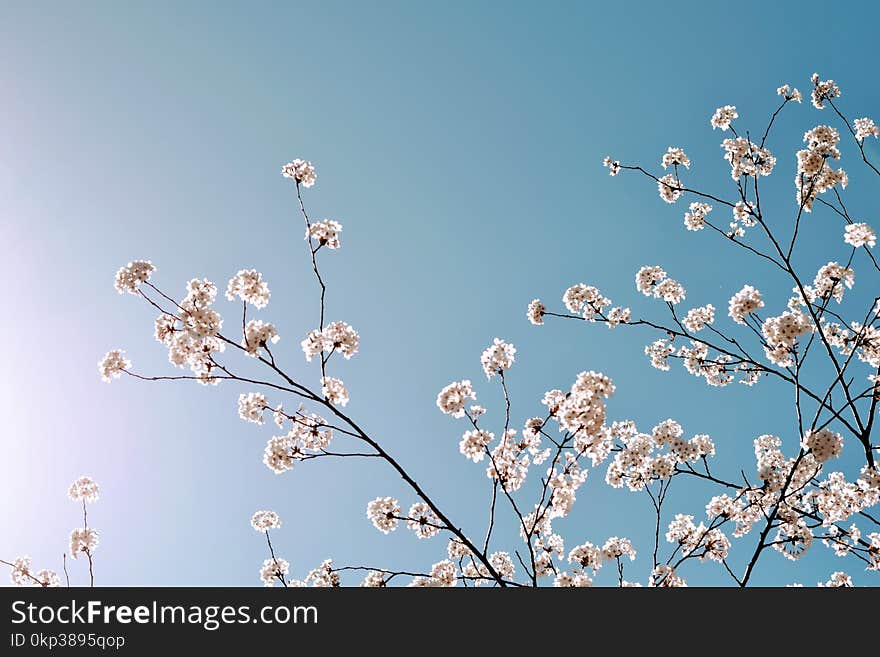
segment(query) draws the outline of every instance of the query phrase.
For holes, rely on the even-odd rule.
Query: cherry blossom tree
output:
[[[333,219],[312,220],[302,197],[318,181],[314,165],[299,158],[281,168],[295,192],[317,290],[316,327],[300,340],[305,360],[314,365],[310,379],[294,376],[272,353],[280,334],[272,323],[252,316],[270,303],[270,287],[257,270],[240,270],[228,283],[224,297],[237,306],[235,322],[226,322],[215,307],[218,287],[207,279],[192,279],[179,299],[154,283],[155,267],[148,261],[131,262],[116,273],[116,290],[138,297],[156,312],[155,335],[180,373],[154,375],[136,371],[122,350],[109,351],[98,367],[106,382],[124,376],[145,381],[190,380],[203,385],[234,384],[242,387],[237,410],[245,422],[275,425],[262,458],[267,468],[281,475],[317,459],[379,460],[407,485],[410,500],[381,495],[365,503],[367,518],[385,535],[404,526],[420,539],[443,540],[446,553],[419,572],[401,570],[393,564],[336,564],[328,559],[309,572],[293,573],[290,563],[277,554],[270,533],[281,529],[281,518],[271,510],[256,511],[251,527],[266,536],[266,555],[258,574],[265,586],[382,586],[404,583],[414,586],[590,586],[601,567],[613,568],[618,586],[685,586],[684,564],[719,568],[734,585],[748,586],[760,561],[776,558],[799,559],[810,550],[829,548],[851,568],[880,569],[880,521],[871,509],[880,501],[880,447],[872,434],[880,397],[880,295],[861,308],[848,303],[857,267],[876,290],[875,231],[846,205],[847,173],[836,165],[847,146],[859,155],[860,164],[880,176],[864,149],[865,140],[880,137],[880,129],[868,118],[847,119],[839,105],[839,86],[812,75],[811,105],[832,119],[804,133],[804,148],[797,152],[791,218],[769,217],[762,208],[761,179],[774,173],[778,161],[770,147],[771,132],[790,104],[803,102],[800,91],[785,84],[777,90],[779,103],[757,139],[739,126],[736,106],[718,107],[708,123],[727,137],[720,143],[731,174],[724,191],[711,193],[688,186],[689,158],[681,148],[671,147],[661,157],[662,172],[605,157],[610,175],[632,174],[656,186],[662,202],[688,204],[683,215],[684,231],[709,231],[725,248],[738,249],[771,266],[779,276],[771,281],[748,281],[728,300],[726,317],[711,303],[687,308],[685,287],[669,264],[648,264],[635,273],[635,291],[655,301],[664,318],[636,316],[626,304],[616,305],[596,286],[577,282],[564,291],[558,309],[533,299],[527,308],[527,320],[536,325],[566,320],[606,325],[609,329],[646,331],[651,337],[644,351],[651,366],[668,372],[676,361],[711,387],[780,385],[791,392],[788,434],[754,436],[754,462],[732,462],[708,434],[690,434],[674,419],[657,418],[655,426],[642,430],[630,419],[609,417],[615,385],[605,374],[589,370],[545,393],[515,426],[507,379],[516,375],[516,347],[501,338],[492,339],[479,361],[487,386],[497,386],[503,399],[503,426],[488,425],[469,374],[438,391],[437,409],[460,424],[462,466],[483,466],[492,487],[486,499],[487,526],[478,533],[466,532],[372,432],[345,411],[351,395],[347,385],[332,373],[336,361],[357,357],[361,339],[351,324],[325,317],[327,287],[321,273],[325,258],[341,248],[342,225]],[[554,526],[569,514],[590,471],[611,486],[643,496],[654,517],[653,542],[638,546],[624,536],[582,536],[574,526],[565,539]],[[831,260],[816,271],[803,271],[794,264],[804,216],[815,211],[841,222],[841,242],[827,245]],[[715,492],[691,509],[669,509],[668,494],[675,482],[698,479]],[[761,290],[767,284],[792,292],[784,308],[773,308]],[[513,514],[519,536],[498,538],[497,514]],[[833,469],[843,451],[859,455],[851,472]],[[15,561],[13,581],[46,580]],[[841,569],[819,585],[852,586],[852,578]],[[77,537],[79,550],[91,557],[90,537]],[[257,363],[263,375],[242,374],[247,362]],[[517,543],[511,553],[496,548]]]

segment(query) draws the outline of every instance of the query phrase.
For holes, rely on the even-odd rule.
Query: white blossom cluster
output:
[[[261,273],[253,269],[246,270],[242,269],[234,277],[229,280],[225,297],[229,300],[233,301],[238,298],[247,303],[251,304],[256,308],[263,308],[268,304],[270,296],[268,284],[262,278]]]
[[[711,303],[707,305],[690,309],[686,314],[682,321],[684,325],[690,332],[694,333],[698,332],[707,326],[712,325],[715,320],[715,308]]]
[[[745,325],[747,316],[764,307],[764,302],[760,292],[755,288],[749,285],[745,285],[742,289],[735,294],[729,301],[728,314],[736,323]]]
[[[684,300],[686,292],[683,286],[673,279],[667,277],[666,273],[660,266],[643,266],[637,273],[635,279],[637,290],[646,296],[652,296],[674,305]]]
[[[807,212],[811,212],[816,197],[838,185],[844,190],[848,184],[848,176],[843,169],[834,169],[828,164],[828,160],[839,160],[840,152],[837,146],[840,140],[838,130],[826,125],[820,125],[804,133],[804,141],[808,148],[797,151],[797,173],[795,177],[796,196],[797,202]]]
[[[876,244],[877,239],[876,234],[872,228],[867,223],[854,223],[848,224],[845,228],[844,241],[855,248],[866,247],[873,248]]]
[[[216,368],[215,355],[225,351],[225,343],[217,336],[224,323],[219,313],[212,307],[216,298],[217,290],[216,286],[206,279],[191,279],[187,285],[187,295],[177,304],[177,314],[171,314],[164,312],[155,320],[155,338],[167,347],[169,362],[179,368],[189,367],[202,384],[216,384],[219,380],[212,374]]]
[[[330,249],[340,249],[340,243],[339,234],[342,230],[342,225],[337,221],[329,219],[324,220],[307,226],[304,240],[315,239],[322,246],[326,246]]]
[[[732,179],[737,180],[744,176],[756,177],[770,175],[776,162],[776,158],[767,150],[742,137],[724,139],[722,143],[725,153],[724,158],[730,163]]]
[[[323,330],[317,329],[310,331],[301,343],[307,361],[324,352],[328,354],[339,353],[346,359],[350,359],[359,350],[359,336],[356,330],[345,322],[337,321],[326,326]]]
[[[311,162],[306,161],[302,159],[296,159],[291,162],[283,166],[281,172],[284,177],[292,179],[298,184],[306,188],[310,188],[315,184],[317,177],[315,169]]]
[[[802,102],[802,93],[796,88],[792,88],[787,83],[777,89],[777,95],[782,96],[787,101],[791,100],[799,103]]]
[[[473,389],[470,380],[463,380],[456,382],[452,382],[441,390],[437,397],[436,404],[443,413],[450,415],[455,418],[461,418],[465,416],[466,411],[465,406],[468,400],[476,400],[476,394]]]
[[[320,452],[328,447],[333,437],[333,431],[325,419],[313,413],[308,414],[301,408],[294,416],[286,416],[282,414],[276,421],[283,428],[285,419],[290,420],[290,427],[287,434],[270,438],[264,451],[263,463],[271,470],[277,474],[292,470],[297,462],[316,452]]]
[[[260,510],[254,513],[251,520],[251,524],[254,530],[261,533],[268,531],[270,529],[281,529],[281,521],[279,515],[273,511]]]
[[[30,586],[57,587],[61,587],[61,580],[55,571],[44,569],[37,571],[33,570],[31,566],[32,559],[27,556],[23,556],[14,560],[11,572],[11,582],[13,586],[24,587]]]
[[[286,559],[272,557],[265,560],[260,570],[260,578],[265,587],[271,587],[279,582],[283,582],[286,576],[289,572],[289,563]]]
[[[690,160],[683,150],[677,147],[668,147],[667,152],[662,156],[661,163],[664,169],[671,167],[682,166],[686,168],[690,168]]]
[[[811,96],[813,106],[817,109],[824,109],[826,100],[832,100],[841,94],[840,90],[833,80],[820,80],[818,73],[814,73],[811,77],[813,88]]]
[[[98,364],[98,369],[104,382],[110,382],[114,379],[119,378],[123,372],[131,367],[131,362],[126,358],[124,350],[116,349],[108,352]]]
[[[542,302],[538,299],[534,299],[529,304],[527,308],[527,319],[534,325],[542,325],[544,322],[544,315],[546,312],[546,308]]]
[[[684,214],[684,224],[688,231],[698,231],[703,229],[706,225],[706,216],[712,211],[713,206],[707,203],[701,202],[692,202],[689,207],[689,211]]]
[[[115,287],[119,294],[127,293],[132,294],[138,294],[140,284],[149,281],[151,274],[156,270],[150,261],[133,261],[118,270],[115,277]]]
[[[673,420],[669,419],[655,426],[650,434],[639,433],[634,422],[615,423],[609,435],[621,443],[606,472],[606,482],[617,489],[626,486],[633,491],[640,491],[653,481],[671,478],[679,464],[694,462],[715,455],[715,446],[709,436],[701,434],[685,440],[682,427]]]
[[[481,364],[488,380],[497,374],[503,374],[504,370],[509,370],[515,360],[516,349],[513,345],[506,342],[499,338],[495,338],[490,346],[485,349],[481,356]]]
[[[70,485],[68,492],[69,498],[73,501],[83,501],[91,503],[97,502],[99,498],[99,486],[90,476],[81,476]]]
[[[713,129],[718,129],[725,131],[729,129],[732,121],[738,118],[738,114],[735,106],[729,105],[717,108],[710,120],[710,124]]]
[[[861,118],[856,118],[853,122],[856,140],[861,142],[868,137],[880,138],[880,128],[875,124],[871,118],[865,117]]]
[[[681,196],[684,192],[684,188],[676,174],[666,174],[658,179],[658,191],[661,199],[670,204],[675,203]]]
[[[603,160],[603,166],[609,169],[609,176],[615,176],[619,174],[621,166],[620,162],[612,159],[610,156],[606,156]]]

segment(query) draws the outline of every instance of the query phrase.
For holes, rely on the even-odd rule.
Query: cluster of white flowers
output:
[[[11,581],[14,586],[22,587],[26,586],[59,587],[62,585],[59,577],[55,571],[44,569],[34,572],[31,567],[31,557],[25,556],[14,559],[11,575]]]
[[[311,224],[306,229],[304,240],[313,239],[318,241],[320,246],[326,246],[331,249],[336,249],[340,248],[339,234],[342,230],[342,225],[337,221],[329,219]]]
[[[99,542],[98,532],[93,529],[89,528],[77,528],[71,531],[70,538],[69,548],[71,556],[75,559],[81,553],[92,554],[97,547]]]
[[[80,553],[85,553],[90,559],[99,542],[98,532],[92,528],[85,527],[73,529],[70,535],[69,546],[70,554],[75,560]],[[73,501],[81,501],[84,509],[87,502],[96,502],[99,498],[99,486],[90,476],[82,476],[73,482],[68,490],[68,496]]]
[[[683,193],[684,189],[680,181],[676,175],[668,174],[658,178],[658,191],[662,200],[671,204],[677,201]]]
[[[580,586],[592,586],[592,582],[589,577],[584,571],[590,569],[595,575],[605,562],[614,561],[622,557],[628,557],[631,561],[636,559],[636,552],[630,540],[626,538],[616,537],[610,537],[600,549],[588,541],[574,548],[568,554],[569,563],[578,565],[572,576],[564,572],[558,577],[553,586],[575,587]]]
[[[746,385],[752,385],[757,382],[758,372],[746,363],[731,365],[733,360],[731,356],[721,353],[710,357],[708,344],[700,341],[690,340],[690,347],[683,345],[679,348],[677,356],[681,359],[685,368],[691,375],[704,378],[707,384],[714,387],[724,387],[733,381],[737,372],[742,374],[740,382]]]
[[[660,266],[643,266],[637,273],[635,279],[637,290],[646,296],[652,296],[672,304],[680,303],[685,297],[686,292],[683,286],[673,279],[668,278],[666,273]]]
[[[291,162],[283,166],[281,172],[284,177],[295,180],[298,185],[300,184],[306,188],[312,187],[315,183],[317,178],[315,169],[311,162],[300,159],[296,159]]]
[[[242,341],[242,345],[252,357],[258,357],[260,348],[266,348],[269,343],[276,343],[281,339],[274,325],[260,320],[251,320],[246,324],[245,334]]]
[[[367,515],[377,529],[385,534],[389,533],[397,528],[401,514],[401,508],[397,500],[391,497],[379,497],[370,502],[367,507]]]
[[[654,289],[656,285],[667,277],[666,273],[660,266],[643,266],[637,273],[635,279],[637,290],[648,297],[654,295]]]
[[[655,426],[650,435],[639,433],[634,422],[614,423],[611,433],[621,444],[609,466],[606,473],[606,482],[617,489],[625,485],[632,491],[639,491],[652,481],[659,479],[667,479],[673,476],[677,464],[697,461],[706,457],[713,456],[715,452],[714,444],[708,435],[700,434],[688,440],[683,438],[683,430],[677,422],[670,419]]]
[[[813,84],[812,97],[812,104],[817,109],[824,109],[826,100],[830,100],[840,96],[840,90],[833,80],[827,80],[821,81],[817,72],[810,77]]]
[[[591,371],[580,373],[567,393],[557,389],[546,392],[542,402],[548,409],[550,416],[558,423],[560,431],[566,431],[574,436],[575,455],[566,456],[565,466],[571,463],[570,456],[575,457],[571,471],[571,475],[579,475],[578,470],[574,467],[578,456],[583,455],[589,456],[595,466],[607,457],[611,449],[610,437],[605,425],[607,409],[603,400],[609,398],[613,393],[615,388],[611,380],[603,374]]]
[[[527,310],[527,319],[534,325],[543,325],[544,321],[543,317],[546,312],[546,308],[542,302],[538,299],[533,299],[529,304]]]
[[[481,363],[488,380],[495,375],[501,373],[505,370],[509,370],[515,360],[516,347],[498,338],[495,338],[492,344],[484,350],[481,356]]]
[[[820,462],[824,462],[832,458],[836,458],[842,452],[843,444],[843,439],[841,435],[826,428],[807,432],[802,441],[802,446],[806,449],[810,450],[815,458]]]
[[[753,177],[770,175],[776,162],[776,158],[768,150],[757,145],[744,137],[727,138],[722,142],[722,146],[725,150],[724,158],[730,163],[732,179],[738,180],[743,176],[749,176]]]
[[[688,231],[697,231],[701,230],[705,227],[706,223],[705,219],[708,214],[713,208],[710,204],[701,202],[692,202],[689,207],[689,211],[684,214],[684,224]]]
[[[340,353],[344,358],[349,359],[359,351],[359,336],[356,330],[345,322],[338,321],[330,324],[322,330],[316,329],[310,331],[301,343],[302,348],[305,354],[307,361],[311,361],[313,357],[323,352],[330,353]]]
[[[251,392],[239,394],[238,409],[239,416],[242,420],[259,424],[264,424],[263,412],[267,407],[267,401],[265,395],[262,393]]]
[[[322,393],[329,402],[343,407],[347,405],[350,400],[349,393],[343,381],[340,379],[332,377],[322,377],[321,381],[322,389]]]
[[[686,314],[682,322],[689,331],[696,333],[703,329],[705,326],[713,324],[715,319],[715,308],[711,303],[707,305],[690,309]]]
[[[432,537],[439,533],[442,527],[439,519],[427,503],[419,502],[412,505],[407,515],[407,527],[413,531],[419,539]]]
[[[666,302],[674,305],[679,303],[685,299],[686,292],[684,287],[677,281],[668,277],[654,287],[654,296],[661,299]]]
[[[854,269],[841,265],[837,262],[832,261],[821,267],[818,271],[811,286],[803,286],[808,300],[813,301],[835,299],[838,303],[842,302],[844,291],[844,286],[851,289],[854,284]]]
[[[317,588],[328,588],[340,586],[340,579],[339,574],[334,567],[331,559],[326,559],[318,567],[311,570],[307,575],[304,580],[291,580],[287,582],[288,587],[305,587],[309,586]]]
[[[670,367],[668,360],[669,356],[675,353],[675,348],[671,345],[667,339],[658,339],[645,347],[644,352],[649,358],[653,367],[662,371],[669,371]]]
[[[668,168],[670,166],[674,167],[680,165],[686,168],[690,168],[690,161],[688,157],[681,148],[670,146],[662,158],[661,163],[664,169]]]
[[[796,88],[791,88],[787,83],[777,89],[777,95],[782,96],[786,101],[790,100],[795,101],[799,103],[802,102],[802,95],[800,91]]]
[[[605,308],[611,304],[611,300],[603,296],[598,289],[598,288],[580,283],[567,288],[563,296],[563,302],[568,310],[575,314],[582,314],[584,318],[591,322],[601,317]]]
[[[803,335],[812,331],[813,324],[808,314],[798,311],[785,311],[779,316],[767,318],[760,329],[765,340],[764,350],[767,357],[771,362],[782,367],[788,367],[794,364],[794,353],[798,338]]]
[[[594,586],[592,580],[587,574],[582,571],[575,569],[572,573],[564,572],[559,572],[554,579],[554,587],[561,588],[585,588]]]
[[[516,430],[509,430],[503,433],[500,440],[490,453],[490,462],[487,466],[486,473],[488,478],[499,481],[507,492],[518,490],[525,481],[530,463],[530,453],[528,443],[515,440]],[[483,435],[478,433],[474,438],[474,444],[467,446],[472,449],[477,448],[477,442]],[[460,445],[463,455],[465,446],[464,439]],[[489,441],[494,437],[490,432]]]
[[[564,463],[554,468],[548,473],[551,496],[549,517],[554,518],[567,516],[576,501],[577,490],[587,481],[588,471],[579,465],[577,454],[569,452],[565,456]]]
[[[382,588],[386,587],[386,576],[384,572],[375,570],[370,570],[361,583],[359,587],[372,588]]]
[[[177,367],[183,368],[188,365],[193,373],[198,377],[201,383],[217,383],[218,379],[211,375],[216,365],[213,359],[214,354],[224,351],[225,345],[217,335],[222,326],[222,319],[218,312],[212,308],[217,292],[216,286],[206,279],[191,279],[187,285],[187,295],[178,305],[178,316],[164,313],[157,318],[155,324],[155,338],[168,347],[169,362]]]
[[[866,246],[871,248],[875,247],[877,239],[876,234],[869,224],[863,223],[855,223],[846,225],[845,229],[844,242],[856,248]]]
[[[628,324],[631,320],[631,310],[627,307],[614,307],[608,312],[606,324],[609,328],[613,328],[621,324]]]
[[[501,551],[492,553],[489,557],[489,561],[492,566],[502,577],[513,578],[515,574],[515,567],[512,559],[509,553]]]
[[[736,203],[733,209],[733,219],[730,223],[730,230],[727,234],[728,238],[741,237],[745,235],[745,228],[755,226],[757,222],[755,211],[755,206],[750,202],[741,200]]]
[[[853,123],[854,125],[855,137],[857,141],[862,142],[867,137],[872,136],[876,138],[880,137],[880,128],[875,124],[871,118],[865,117],[861,118],[856,118]]]
[[[837,571],[831,574],[831,578],[824,583],[820,582],[818,584],[819,587],[846,588],[854,587],[851,577],[842,571]]]
[[[443,413],[450,415],[455,418],[462,418],[466,415],[465,405],[469,399],[476,400],[476,394],[473,389],[470,380],[461,380],[463,381],[453,382],[443,388],[437,396],[436,404]]]
[[[629,538],[612,536],[604,543],[601,550],[602,558],[606,561],[618,560],[622,557],[628,557],[630,561],[635,561],[637,554]]]
[[[856,348],[858,358],[862,361],[867,363],[876,369],[880,368],[880,329],[870,325],[863,325],[854,321],[851,325],[855,335],[851,345],[846,349],[844,349],[844,353],[850,353],[851,348]],[[880,383],[880,379],[875,374],[868,378],[874,383],[875,387]]]
[[[840,158],[840,152],[837,146],[840,140],[838,130],[826,125],[820,125],[806,132],[803,139],[808,148],[797,151],[797,173],[794,180],[797,193],[797,201],[807,212],[811,211],[815,198],[838,184],[844,189],[848,183],[848,176],[843,169],[834,170],[828,163],[828,158],[836,160]]]
[[[602,551],[590,542],[586,542],[577,546],[570,551],[568,555],[568,561],[573,564],[577,564],[584,569],[592,569],[594,573],[598,571],[602,564]]]
[[[480,429],[465,431],[459,444],[460,452],[462,455],[476,463],[480,461],[484,458],[487,446],[493,441],[495,437],[493,433]]]
[[[442,587],[454,587],[457,583],[457,570],[455,564],[449,560],[444,560],[432,565],[431,574],[431,579],[435,585]]]
[[[73,501],[85,501],[91,503],[98,501],[99,497],[99,486],[90,476],[82,476],[73,482],[70,486],[68,492],[69,498]]]
[[[131,361],[125,358],[125,354],[124,350],[117,349],[107,352],[103,359],[97,365],[103,381],[109,383],[115,378],[119,378],[123,372],[131,367]]]
[[[31,578],[31,558],[26,556],[15,559],[13,568],[11,572],[11,581],[14,586],[29,586],[33,581]]]
[[[251,520],[251,524],[254,530],[258,532],[265,532],[271,529],[281,529],[281,521],[279,515],[273,511],[261,510],[254,513]]]
[[[714,130],[715,128],[725,131],[729,128],[731,123],[735,119],[739,117],[735,106],[729,105],[717,108],[710,120],[710,124]]]
[[[138,294],[140,284],[149,280],[151,275],[155,268],[150,261],[133,261],[118,270],[115,276],[115,288],[121,294],[125,293]]]
[[[820,481],[817,486],[805,495],[805,501],[813,505],[823,518],[823,524],[830,527],[833,523],[846,521],[855,514],[880,502],[880,470],[876,467],[870,469],[867,465],[862,468],[860,477],[854,482],[848,482],[842,472],[831,472],[824,481]],[[831,438],[827,441],[834,447],[835,438]]]
[[[609,169],[609,176],[616,176],[620,171],[621,165],[619,161],[613,160],[610,156],[606,156],[603,160],[603,166]]]
[[[273,557],[265,560],[260,570],[260,578],[266,588],[274,586],[276,582],[283,582],[286,576],[289,572],[289,562],[285,559]]]
[[[687,583],[675,570],[673,566],[664,564],[660,564],[653,569],[650,580],[649,586],[654,587],[687,587]]]
[[[757,310],[764,307],[764,303],[760,291],[749,285],[745,285],[742,289],[735,294],[729,301],[729,315],[736,323],[745,325],[747,316]]]
[[[270,296],[268,284],[262,278],[261,273],[253,269],[246,270],[242,269],[228,282],[227,290],[225,295],[228,300],[234,301],[236,297],[243,301],[251,304],[257,308],[263,308],[268,304]]]
[[[263,462],[269,469],[278,474],[291,470],[297,461],[302,459],[310,452],[318,452],[326,448],[332,440],[333,434],[325,419],[313,413],[308,415],[300,408],[296,416],[290,417],[292,424],[288,434],[281,436],[275,436],[269,439],[265,448]],[[276,423],[283,428],[285,416],[279,409],[276,413]]]
[[[677,514],[674,520],[670,522],[666,535],[666,540],[671,543],[676,543],[682,547],[686,555],[693,554],[702,549],[698,556],[700,560],[710,559],[721,563],[727,557],[731,544],[730,540],[719,528],[708,527],[703,523],[695,524],[693,515]]]

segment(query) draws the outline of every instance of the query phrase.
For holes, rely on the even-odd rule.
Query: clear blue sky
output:
[[[654,187],[632,178],[609,179],[600,163],[606,153],[656,168],[667,145],[682,145],[695,163],[690,180],[725,190],[729,174],[707,120],[717,105],[737,104],[742,125],[761,130],[785,81],[808,91],[812,71],[839,80],[850,115],[880,115],[872,41],[863,32],[870,3],[799,3],[797,10],[766,2],[728,5],[584,2],[522,3],[84,3],[5,2],[0,10],[0,82],[4,95],[0,137],[0,274],[6,282],[0,403],[1,558],[28,553],[39,567],[56,567],[79,516],[65,489],[79,474],[91,474],[101,483],[104,497],[89,516],[103,538],[95,560],[99,584],[256,584],[265,545],[248,523],[254,509],[274,508],[285,521],[274,542],[299,578],[328,555],[340,563],[398,564],[421,569],[445,557],[445,540],[419,541],[403,530],[386,538],[371,527],[363,510],[377,494],[415,501],[390,470],[377,464],[316,462],[276,477],[260,461],[270,429],[237,420],[237,388],[100,382],[94,365],[108,348],[124,347],[142,373],[169,373],[164,351],[152,338],[153,311],[113,290],[113,273],[130,259],[149,258],[159,267],[154,281],[178,296],[189,277],[205,276],[223,285],[241,266],[261,268],[273,291],[266,313],[283,337],[275,354],[313,384],[317,370],[303,361],[298,341],[315,323],[316,298],[291,187],[278,168],[296,156],[317,165],[319,183],[305,195],[312,214],[344,222],[343,249],[323,258],[330,290],[328,318],[349,320],[361,333],[361,354],[335,368],[353,393],[348,409],[412,471],[455,520],[474,534],[483,532],[488,484],[483,467],[464,462],[457,447],[462,427],[434,407],[436,392],[452,379],[474,379],[483,404],[500,411],[500,392],[482,379],[478,355],[496,335],[520,349],[510,379],[516,425],[539,412],[543,390],[569,386],[581,369],[602,370],[618,385],[608,414],[636,420],[645,430],[671,415],[690,433],[710,433],[719,449],[718,466],[738,460],[753,470],[752,439],[760,433],[777,433],[795,450],[788,392],[777,387],[710,389],[678,368],[668,375],[651,369],[641,350],[650,334],[571,324],[528,325],[523,311],[534,296],[556,305],[569,284],[588,281],[641,315],[661,310],[633,290],[632,275],[642,264],[660,264],[688,287],[688,304],[714,303],[719,310],[743,283],[753,282],[780,304],[789,285],[741,257],[718,269],[729,253],[708,235],[687,233],[680,224],[683,207],[660,204]],[[602,468],[581,491],[574,515],[556,524],[570,543],[629,535],[642,555],[650,554],[648,498],[606,487]],[[774,183],[781,222],[792,216],[794,157],[803,130],[831,118],[798,105],[768,145],[781,159]],[[812,583],[843,567],[859,582],[867,581],[860,569],[815,547],[799,575],[781,556],[769,555],[754,579],[761,584]],[[841,227],[818,211],[808,221],[803,265],[810,269],[842,255]],[[710,491],[679,486],[669,510],[700,514]],[[878,207],[860,184],[870,180],[851,164],[851,203],[868,215]],[[684,571],[691,583],[723,583],[719,568],[709,565]],[[644,581],[649,568],[642,559],[627,577]],[[83,564],[74,564],[72,578],[84,582]],[[835,36],[819,45],[815,32]]]

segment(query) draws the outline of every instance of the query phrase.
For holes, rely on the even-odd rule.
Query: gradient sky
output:
[[[632,274],[643,264],[660,264],[688,287],[687,307],[711,302],[720,310],[745,282],[755,283],[779,308],[790,287],[765,267],[681,226],[683,207],[661,204],[654,186],[632,177],[609,178],[600,163],[604,154],[656,168],[667,145],[683,146],[695,164],[687,180],[729,193],[728,170],[707,119],[717,105],[737,104],[741,126],[762,131],[783,82],[808,90],[812,71],[839,81],[850,116],[877,115],[876,52],[860,35],[870,4],[800,3],[796,11],[771,3],[665,5],[597,2],[352,3],[5,2],[0,9],[0,81],[4,98],[0,128],[0,274],[6,283],[0,404],[1,559],[29,553],[37,566],[57,568],[79,514],[65,490],[82,473],[97,478],[104,494],[89,516],[102,535],[95,566],[98,584],[254,585],[266,546],[248,524],[255,509],[274,508],[285,522],[273,541],[299,578],[329,555],[338,563],[386,565],[423,569],[445,557],[445,540],[418,541],[406,530],[384,537],[365,518],[365,503],[378,495],[397,495],[405,507],[415,500],[386,465],[353,461],[308,463],[277,477],[260,462],[270,431],[237,420],[237,387],[100,381],[95,364],[109,348],[122,347],[143,374],[174,373],[152,335],[153,310],[112,288],[115,269],[133,259],[153,260],[157,285],[179,297],[188,278],[206,276],[222,286],[241,267],[259,267],[272,288],[272,301],[260,316],[275,322],[282,337],[275,354],[297,376],[316,384],[317,368],[304,362],[298,341],[316,324],[316,300],[292,186],[278,174],[281,164],[299,156],[318,167],[318,184],[304,195],[312,215],[343,221],[343,249],[321,255],[329,290],[328,320],[345,319],[361,332],[361,353],[332,368],[351,388],[350,412],[410,470],[455,521],[476,536],[484,531],[489,480],[457,452],[462,425],[436,411],[435,393],[452,379],[470,378],[497,421],[502,396],[481,374],[479,353],[497,335],[519,348],[510,380],[515,425],[539,413],[543,390],[568,387],[582,369],[603,370],[618,386],[608,416],[635,419],[643,430],[670,416],[689,433],[710,433],[719,449],[715,467],[753,470],[752,439],[763,432],[782,435],[789,452],[796,450],[788,391],[773,384],[714,390],[677,368],[667,375],[651,368],[641,351],[651,334],[570,323],[532,327],[523,316],[527,302],[537,296],[556,307],[567,285],[587,281],[639,315],[661,316],[661,307],[635,293]],[[607,488],[602,467],[580,491],[575,513],[556,525],[571,546],[629,535],[642,555],[650,555],[650,504],[645,496]],[[782,225],[792,216],[794,156],[804,130],[832,118],[805,105],[792,107],[769,142],[780,164],[767,186]],[[770,553],[754,575],[759,584],[814,583],[843,567],[859,582],[870,581],[855,564],[816,548],[798,567]],[[799,263],[809,270],[844,254],[839,223],[824,212],[808,217]],[[878,208],[851,156],[848,200],[867,220]],[[701,514],[710,490],[678,484],[668,510]],[[683,571],[691,583],[725,583],[719,567],[696,565]],[[649,568],[641,558],[626,576],[645,582]],[[220,300],[217,307],[234,326],[236,307]],[[72,564],[72,580],[85,582],[84,564]],[[861,268],[864,296],[877,286]],[[500,528],[514,531],[508,514]]]

